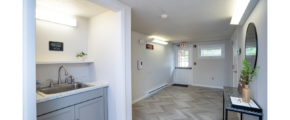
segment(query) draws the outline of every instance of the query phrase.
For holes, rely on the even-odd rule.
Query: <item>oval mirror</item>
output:
[[[252,70],[255,68],[257,59],[258,51],[258,42],[256,28],[254,24],[255,23],[250,23],[248,26],[246,35],[245,50],[245,56],[246,60],[250,63],[250,69]],[[251,71],[253,72],[255,71],[253,71]]]

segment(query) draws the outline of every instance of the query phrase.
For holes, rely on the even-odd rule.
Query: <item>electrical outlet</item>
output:
[[[212,80],[214,80],[214,77],[212,77]]]

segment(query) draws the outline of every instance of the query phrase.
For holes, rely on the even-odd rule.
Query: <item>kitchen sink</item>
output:
[[[54,87],[48,87],[39,89],[38,91],[43,93],[46,94],[54,94],[64,92],[75,90],[88,87],[92,86],[93,85],[89,85],[81,83],[76,82],[72,84],[66,84],[54,85]]]

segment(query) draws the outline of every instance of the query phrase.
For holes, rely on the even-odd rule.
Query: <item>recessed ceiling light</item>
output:
[[[169,15],[163,14],[161,16],[162,19],[166,19],[168,16]]]

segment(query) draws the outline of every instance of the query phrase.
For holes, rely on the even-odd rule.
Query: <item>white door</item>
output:
[[[174,83],[181,84],[192,84],[193,82],[192,64],[192,47],[184,47],[186,48],[175,47],[175,68],[174,79]]]
[[[234,36],[233,41],[233,87],[237,87],[238,85],[238,80],[237,65],[237,49],[238,51],[237,46],[237,36]]]

